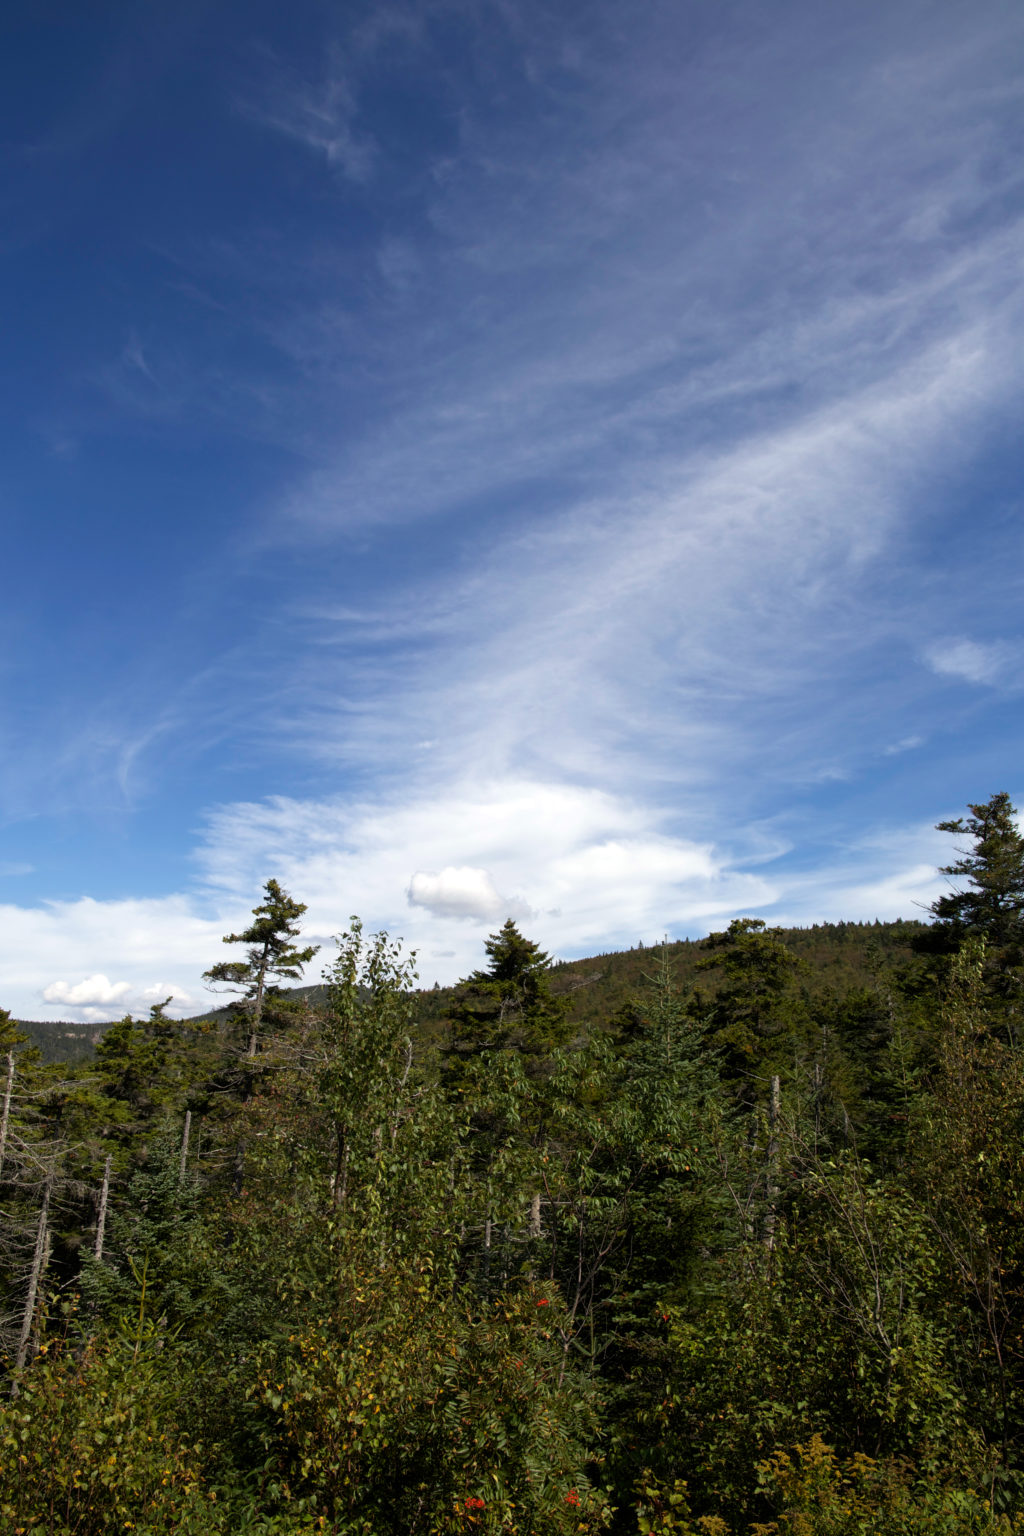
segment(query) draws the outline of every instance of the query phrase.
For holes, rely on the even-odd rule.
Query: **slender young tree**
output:
[[[297,947],[294,941],[299,935],[298,920],[307,909],[306,904],[294,901],[273,878],[264,887],[266,900],[253,909],[254,922],[242,932],[224,935],[223,943],[248,945],[245,960],[219,962],[204,973],[204,979],[215,988],[222,986],[240,996],[248,1025],[247,1056],[255,1057],[265,1003],[276,982],[285,979],[298,982],[304,967],[317,952],[319,946]]]

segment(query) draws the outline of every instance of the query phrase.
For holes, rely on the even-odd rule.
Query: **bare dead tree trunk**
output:
[[[541,1221],[541,1195],[539,1190],[532,1195],[530,1205],[529,1232],[530,1238],[539,1238],[542,1232]]]
[[[185,1115],[182,1138],[179,1168],[179,1185],[183,1183],[185,1176],[191,1125],[191,1111],[187,1110]]]
[[[101,1191],[94,1251],[94,1256],[97,1261],[102,1260],[109,1191],[110,1175],[112,1157],[108,1154],[105,1163],[103,1181]]]
[[[398,1082],[393,1113],[391,1119],[391,1142],[393,1147],[396,1141],[399,1128],[401,1097],[404,1092],[410,1073],[413,1057],[412,1039],[407,1037],[405,1041],[405,1057],[402,1075]]]
[[[250,1059],[255,1057],[257,1049],[258,1033],[262,1017],[266,981],[268,956],[265,949],[262,964],[259,971],[257,987],[250,1015],[250,1031],[248,1043],[247,1055]]]
[[[1,1175],[5,1156],[15,1069],[15,1064],[13,1051],[8,1051],[6,1056],[7,1066],[7,1072],[2,1113],[0,1120],[0,1173]]]
[[[334,1205],[339,1209],[345,1209],[347,1198],[348,1169],[350,1154],[350,1145],[346,1129],[338,1125],[336,1133],[336,1151],[335,1168],[330,1181]]]
[[[485,1283],[489,1281],[490,1273],[492,1236],[492,1220],[488,1214],[484,1224],[484,1277]]]
[[[779,1195],[778,1176],[778,1164],[779,1150],[778,1129],[781,1110],[781,1092],[780,1077],[774,1074],[771,1079],[769,1113],[769,1137],[767,1157],[766,1211],[764,1225],[764,1245],[769,1252],[774,1249],[777,1218],[777,1208]]]
[[[28,1353],[35,1319],[37,1298],[40,1282],[45,1271],[49,1250],[48,1216],[52,1185],[52,1174],[46,1181],[38,1223],[34,1252],[15,1363],[15,1373],[23,1369]]]

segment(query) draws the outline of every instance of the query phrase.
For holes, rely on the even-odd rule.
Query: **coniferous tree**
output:
[[[549,957],[535,942],[526,938],[511,918],[484,942],[490,962],[488,968],[475,970],[459,987],[450,1016],[450,1054],[455,1056],[485,1049],[517,1048],[527,1056],[535,1058],[566,1042],[567,1032],[567,999],[554,996],[550,986]]]
[[[768,928],[762,919],[742,918],[733,920],[726,931],[712,933],[705,942],[706,954],[698,963],[698,972],[719,972],[720,980],[714,999],[714,1040],[723,1057],[725,1067],[740,1076],[759,1070],[763,1076],[769,1064],[777,1068],[779,1058],[792,1056],[790,1036],[796,1025],[805,1023],[795,981],[806,968],[784,942],[781,928]]]
[[[937,823],[937,830],[971,837],[971,845],[957,849],[961,856],[939,871],[958,883],[957,887],[937,899],[930,908],[937,920],[919,941],[918,948],[945,956],[956,954],[965,941],[980,941],[984,947],[984,978],[992,1006],[998,1002],[1005,1031],[1011,1040],[1019,1038],[1022,1013],[1022,967],[1024,963],[1024,839],[1017,825],[1017,810],[1005,792],[993,795],[987,802],[969,805],[970,816]],[[934,977],[941,990],[945,974],[940,966]]]
[[[937,830],[972,838],[971,848],[958,849],[962,856],[940,871],[958,881],[967,881],[966,886],[939,897],[930,907],[950,948],[956,948],[965,937],[983,938],[990,953],[999,951],[1014,961],[1019,960],[1024,932],[1024,839],[1017,825],[1017,810],[1006,793],[997,793],[984,803],[969,805],[971,816],[937,823]]]
[[[222,985],[241,996],[248,1027],[247,1055],[254,1057],[266,1001],[275,990],[274,981],[285,979],[297,981],[304,967],[317,952],[318,946],[297,947],[293,942],[299,933],[298,920],[307,909],[306,904],[294,901],[273,878],[265,884],[266,900],[253,909],[254,922],[241,933],[224,935],[223,943],[248,945],[246,960],[219,962],[204,973],[204,979],[214,986]]]

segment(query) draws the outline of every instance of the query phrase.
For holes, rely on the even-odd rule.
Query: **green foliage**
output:
[[[871,1536],[883,1530],[887,1536],[1007,1536],[1024,1528],[1024,1523],[994,1515],[988,1502],[972,1489],[952,1487],[937,1479],[916,1477],[912,1463],[894,1458],[878,1460],[860,1453],[841,1460],[818,1434],[789,1451],[777,1451],[757,1468],[764,1496],[777,1513],[775,1519],[751,1526],[751,1536]]]
[[[114,1317],[123,1310],[136,1311],[141,1276],[145,1275],[149,1312],[172,1330],[191,1326],[217,1305],[226,1286],[224,1267],[204,1238],[200,1190],[193,1178],[180,1172],[181,1124],[164,1122],[148,1146],[146,1157],[117,1195],[108,1223],[103,1258],[98,1262],[88,1249],[81,1256],[80,1290],[91,1312]]]
[[[1006,793],[999,793],[983,804],[969,805],[971,816],[937,824],[937,830],[972,837],[972,847],[940,872],[967,883],[967,887],[938,898],[931,908],[936,917],[958,942],[967,937],[983,937],[990,949],[1007,949],[1018,955],[1024,931],[1024,841],[1016,822],[1017,812]]]
[[[540,1056],[568,1039],[567,1000],[555,996],[551,989],[548,957],[535,942],[524,938],[511,918],[484,942],[491,965],[485,970],[477,970],[458,987],[449,1018],[449,1066],[457,1073],[463,1053],[513,1046],[528,1056]]]
[[[349,1274],[335,1315],[313,1321],[263,1360],[262,1395],[274,1415],[266,1431],[268,1448],[283,1437],[290,1453],[288,1482],[298,1498],[325,1513],[330,1529],[340,1532],[455,1533],[470,1528],[506,1532],[598,1530],[604,1523],[605,1501],[589,1487],[583,1467],[587,1442],[596,1429],[594,1395],[575,1380],[558,1382],[560,1357],[551,1326],[558,1299],[530,1288],[480,1310],[464,1308],[428,1276],[368,1271]]]
[[[204,980],[213,985],[222,985],[242,997],[249,1030],[248,1055],[254,1055],[265,1004],[276,992],[275,981],[299,979],[304,967],[317,952],[317,946],[298,947],[292,942],[298,935],[298,920],[306,910],[306,905],[293,900],[272,878],[264,887],[266,900],[253,909],[254,922],[241,933],[224,935],[224,944],[247,944],[246,960],[219,962],[204,973]]]
[[[718,972],[721,979],[715,998],[715,1040],[732,1072],[743,1073],[788,1059],[793,1029],[801,1008],[795,985],[803,967],[784,942],[781,928],[769,929],[761,919],[735,918],[726,931],[711,934],[705,944],[706,954],[697,964],[698,972]]]
[[[948,872],[970,883],[963,902],[937,913],[942,945],[967,933],[948,964],[911,953],[920,925],[835,925],[785,934],[745,918],[707,940],[557,967],[510,922],[486,941],[486,963],[449,996],[416,994],[413,960],[353,919],[325,979],[289,1007],[274,993],[312,958],[296,926],[304,908],[271,881],[246,933],[247,959],[212,969],[244,995],[247,1056],[227,1030],[152,1017],[113,1025],[90,1067],[68,1074],[17,1055],[0,1192],[0,1275],[4,1336],[22,1360],[0,1418],[3,1528],[57,1536],[115,1531],[358,1536],[676,1532],[680,1536],[1009,1536],[1024,1507],[1024,1067],[1016,1015],[1017,846],[1012,807],[997,796],[965,825],[975,848]],[[103,1258],[96,1259],[101,1181],[110,1169]]]
[[[159,1533],[217,1528],[206,1519],[208,1498],[202,1484],[199,1454],[175,1421],[174,1387],[155,1352],[138,1349],[130,1338],[116,1336],[88,1341],[79,1352],[56,1345],[42,1351],[20,1383],[19,1394],[0,1409],[0,1512],[13,1536],[107,1536],[110,1531],[129,1529],[155,1536]]]
[[[28,1038],[25,1032],[19,1028],[17,1022],[12,1020],[10,1012],[0,1008],[0,1052],[6,1053],[15,1047],[24,1043]]]

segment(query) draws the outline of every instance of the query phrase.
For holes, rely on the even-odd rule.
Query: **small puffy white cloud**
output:
[[[413,875],[408,890],[409,905],[422,907],[440,917],[485,919],[492,920],[504,915],[516,916],[524,904],[507,900],[497,890],[487,869],[470,866],[449,866],[436,873],[418,872]]]
[[[44,1000],[51,1003],[60,1003],[75,1007],[83,1007],[87,1005],[111,1005],[121,1002],[131,994],[133,988],[130,982],[112,982],[101,972],[73,984],[58,980],[45,987],[42,992]]]
[[[96,973],[75,983],[56,981],[43,988],[41,994],[44,1002],[71,1010],[87,1022],[107,1020],[112,1008],[118,1007],[143,1012],[155,1003],[163,1003],[168,999],[177,1013],[182,1012],[196,1000],[186,989],[173,983],[159,981],[145,986],[126,980],[113,982],[104,973]]]
[[[170,997],[175,1005],[186,1005],[195,1002],[193,995],[172,983],[157,982],[143,988],[140,995],[147,1003],[161,1002]]]
[[[1006,680],[1014,657],[1013,648],[1003,642],[980,642],[964,638],[940,640],[926,648],[924,655],[927,664],[939,675],[958,678],[975,684],[996,685]]]

